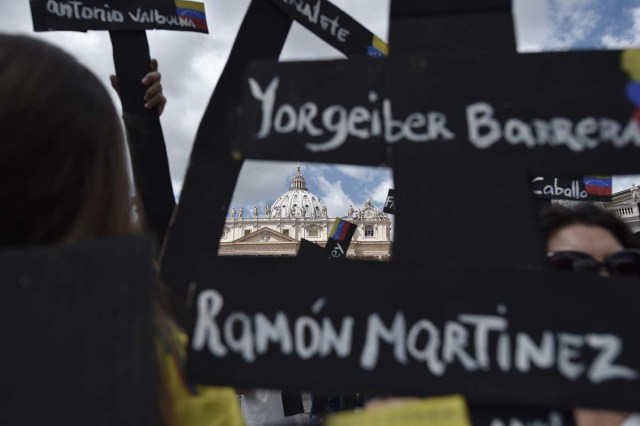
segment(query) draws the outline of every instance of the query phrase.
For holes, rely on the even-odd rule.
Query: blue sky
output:
[[[519,41],[521,50],[617,48],[637,46],[640,39],[640,0],[545,0],[541,1],[523,0],[515,0],[514,4],[516,20],[521,36]]]
[[[514,9],[520,50],[525,51],[575,49],[610,48],[637,46],[640,39],[640,0],[514,0]]]
[[[370,167],[313,163],[301,163],[301,171],[306,180],[309,190],[320,198],[327,206],[329,217],[345,216],[350,204],[355,208],[360,208],[364,202],[370,199],[381,209],[389,189],[393,187],[391,169]],[[245,162],[239,178],[233,200],[230,207],[244,207],[245,211],[254,206],[260,207],[260,215],[264,213],[264,203],[273,203],[277,197],[288,190],[292,178],[296,173],[297,163],[287,162],[254,161]]]

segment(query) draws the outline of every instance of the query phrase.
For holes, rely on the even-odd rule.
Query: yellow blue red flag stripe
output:
[[[208,30],[204,5],[203,3],[191,1],[183,0],[175,0],[176,12],[178,16],[190,19],[194,23],[197,28],[204,30]]]

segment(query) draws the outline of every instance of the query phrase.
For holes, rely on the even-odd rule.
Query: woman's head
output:
[[[631,235],[626,225],[612,214],[592,204],[580,204],[570,208],[555,205],[543,212],[541,219],[541,224],[548,251],[565,250],[573,249],[578,250],[584,250],[592,248],[597,251],[618,250],[631,247]]]
[[[541,222],[548,254],[547,259],[550,265],[555,269],[574,271],[596,272],[605,275],[610,273],[628,275],[640,275],[640,252],[636,250],[625,250],[632,246],[631,234],[625,224],[614,216],[604,210],[589,204],[585,204],[570,208],[554,206],[543,213]]]
[[[0,211],[0,245],[67,243],[86,238],[124,235],[130,232],[128,185],[122,128],[111,99],[103,86],[92,73],[65,52],[48,44],[28,37],[0,35],[0,197],[2,204]]]

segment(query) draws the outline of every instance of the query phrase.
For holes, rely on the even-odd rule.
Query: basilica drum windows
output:
[[[283,229],[282,232],[283,235],[288,236],[289,236],[289,229]]]
[[[245,229],[244,232],[244,236],[246,236],[250,234],[251,232],[251,230],[249,229]]]
[[[367,237],[374,237],[374,229],[373,225],[366,225],[364,229],[364,236]]]

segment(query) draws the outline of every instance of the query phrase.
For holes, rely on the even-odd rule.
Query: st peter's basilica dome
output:
[[[327,209],[321,200],[314,194],[308,190],[304,176],[301,173],[300,166],[298,165],[296,174],[293,178],[289,190],[276,199],[276,200],[270,208],[269,217],[273,218],[284,217],[316,218],[318,219],[327,217]]]

